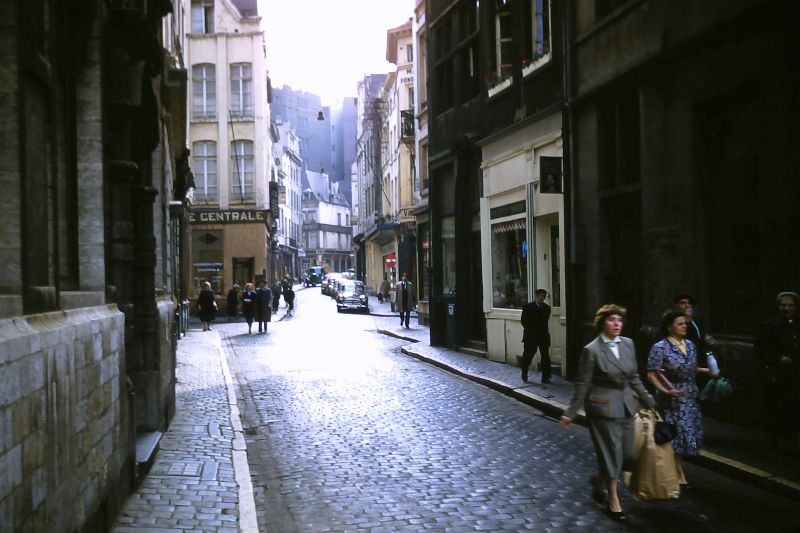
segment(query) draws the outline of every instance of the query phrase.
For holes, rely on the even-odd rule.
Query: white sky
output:
[[[273,87],[279,88],[286,84],[297,90],[302,90],[319,95],[324,105],[330,105],[345,96],[356,96],[356,84],[365,74],[384,73],[394,70],[394,66],[385,61],[386,49],[386,30],[403,24],[413,13],[415,0],[258,0],[263,29],[266,33],[267,49],[267,64]]]

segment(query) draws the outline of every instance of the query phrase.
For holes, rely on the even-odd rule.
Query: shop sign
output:
[[[562,176],[563,176],[562,165],[562,157],[548,157],[542,156],[540,159],[540,192],[544,194],[559,194],[563,193]]]
[[[189,216],[190,223],[197,224],[210,224],[208,223],[221,224],[254,223],[266,223],[267,219],[267,211],[261,210],[218,210],[216,211],[190,211]]]

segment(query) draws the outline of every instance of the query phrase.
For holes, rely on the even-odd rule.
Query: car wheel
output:
[[[342,310],[337,304],[337,312],[340,313],[342,312]]]

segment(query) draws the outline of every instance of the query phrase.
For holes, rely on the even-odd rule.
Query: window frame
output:
[[[215,32],[214,21],[214,0],[192,0],[190,10],[191,34],[212,34]],[[202,20],[195,19],[197,13],[201,14]]]
[[[216,119],[216,66],[212,63],[199,63],[192,66],[192,118],[195,120],[211,120]],[[200,90],[198,95],[198,86]]]
[[[233,117],[247,117],[252,118],[254,114],[253,82],[252,63],[246,62],[234,63],[230,65],[230,96],[229,109]]]
[[[192,149],[192,156],[193,160],[192,169],[195,183],[194,200],[206,203],[218,203],[218,182],[217,161],[218,155],[216,142],[212,140],[202,140],[193,142]],[[209,184],[209,178],[212,174],[208,170],[213,170],[213,184]],[[208,147],[213,148],[213,154],[209,153]],[[213,192],[208,191],[213,187]],[[203,190],[202,194],[198,193]]]
[[[231,152],[230,157],[231,169],[230,192],[232,204],[240,204],[253,203],[255,200],[255,151],[254,142],[249,139],[238,139],[231,142]],[[242,147],[241,154],[237,147]],[[249,151],[244,149],[249,147]]]

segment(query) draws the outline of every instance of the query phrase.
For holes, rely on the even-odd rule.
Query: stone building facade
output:
[[[175,350],[179,328],[176,313],[184,296],[184,272],[180,269],[186,225],[187,190],[191,184],[185,145],[186,78],[180,55],[182,3],[153,0],[135,2],[23,0],[4,2],[0,8],[0,53],[2,60],[0,206],[0,506],[0,524],[11,531],[98,531],[107,529],[148,457],[136,458],[136,440],[156,441],[174,413]]]

